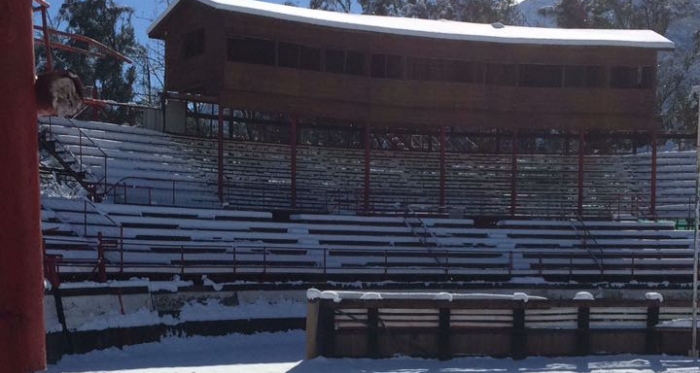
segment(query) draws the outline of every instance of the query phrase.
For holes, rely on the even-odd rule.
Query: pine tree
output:
[[[557,25],[562,28],[590,28],[591,26],[590,11],[588,5],[588,1],[584,0],[562,0],[556,7],[554,11],[554,17],[555,15]]]
[[[515,0],[358,0],[364,14],[374,14],[429,19],[442,19],[466,22],[490,23],[497,22],[515,25],[522,24],[522,17],[515,4]]]
[[[345,13],[350,13],[351,9],[352,0],[310,0],[309,4],[309,8],[313,9],[317,9],[333,11]]]
[[[128,57],[135,60],[143,57],[145,49],[137,42],[131,20],[133,9],[115,4],[113,0],[66,0],[59,10],[59,22],[68,21],[65,31],[89,37]],[[113,100],[119,102],[132,102],[135,96],[134,85],[137,79],[137,67],[131,66],[126,67],[124,62],[113,58],[98,58],[81,54],[62,52],[58,52],[56,65],[61,68],[68,69],[78,74],[85,85],[95,85],[102,98]],[[118,110],[110,120],[121,121],[128,121],[126,110]],[[72,40],[68,43],[84,49],[88,47],[84,42]]]
[[[559,27],[632,29],[648,29],[670,37],[669,30],[674,21],[700,14],[700,5],[697,1],[691,0],[561,0],[556,4],[553,14]],[[695,128],[697,119],[691,111],[696,110],[687,99],[690,86],[697,78],[689,80],[689,76],[697,77],[700,71],[700,52],[697,39],[689,46],[678,43],[675,52],[662,54],[658,64],[656,112],[661,118],[666,129]],[[697,30],[688,31],[684,30],[684,34],[697,34]]]

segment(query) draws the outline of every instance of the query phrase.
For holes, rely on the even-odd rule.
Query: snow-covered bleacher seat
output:
[[[376,216],[293,214],[287,219],[278,219],[270,212],[111,204],[43,197],[42,202],[47,251],[71,259],[96,259],[97,236],[113,243],[105,254],[111,272],[142,276],[219,274],[233,277],[272,276],[276,278],[409,279],[448,279],[452,278],[506,280],[519,277],[540,277],[552,280],[577,280],[686,279],[692,267],[691,232],[675,230],[672,222],[557,221],[549,220],[502,220],[495,227],[475,228],[473,220],[412,215]],[[61,245],[66,238],[83,244],[79,250],[71,244]]]
[[[170,136],[156,131],[134,127],[99,122],[81,121],[49,117],[40,120],[41,131],[45,132],[75,160],[81,164],[81,171],[86,171],[98,188],[99,193],[106,194],[105,198],[113,202],[164,205],[204,206],[211,207],[218,205],[215,183],[190,159],[184,155],[181,145],[173,141]]]

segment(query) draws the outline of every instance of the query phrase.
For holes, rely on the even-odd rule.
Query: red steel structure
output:
[[[46,368],[45,335],[43,316],[43,299],[42,242],[41,238],[38,165],[38,148],[36,126],[36,110],[34,88],[34,62],[32,0],[1,0],[0,5],[0,68],[3,72],[0,77],[0,128],[3,133],[3,143],[0,147],[0,239],[0,366],[3,372],[30,372],[42,370]]]

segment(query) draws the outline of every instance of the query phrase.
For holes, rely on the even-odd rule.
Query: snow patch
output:
[[[656,300],[660,302],[663,302],[664,299],[662,294],[661,294],[657,292],[648,292],[645,294],[645,298],[648,300]]]
[[[437,300],[441,300],[452,301],[453,299],[453,298],[452,294],[445,292],[439,292],[441,293],[437,293],[433,299]]]
[[[211,286],[213,289],[214,290],[218,292],[222,290],[224,285],[216,283],[208,278],[206,275],[203,275],[202,277],[202,281],[205,286]]]
[[[594,300],[594,296],[589,292],[577,292],[574,297],[573,299],[576,300]]]
[[[369,293],[365,293],[359,298],[362,300],[381,300],[382,298],[381,294],[376,292],[367,292]]]

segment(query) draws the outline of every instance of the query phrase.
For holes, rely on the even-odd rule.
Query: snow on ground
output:
[[[303,330],[280,333],[263,333],[251,335],[236,334],[222,337],[165,338],[161,342],[126,347],[122,350],[115,348],[78,355],[64,357],[58,364],[49,367],[48,373],[96,373],[100,372],[121,373],[214,373],[235,372],[268,373],[466,373],[474,372],[495,373],[509,372],[540,373],[700,373],[700,361],[682,357],[660,356],[635,356],[631,355],[545,358],[538,357],[521,360],[485,358],[461,358],[445,361],[400,357],[376,360],[368,359],[330,359],[322,357],[304,361],[305,337]]]

